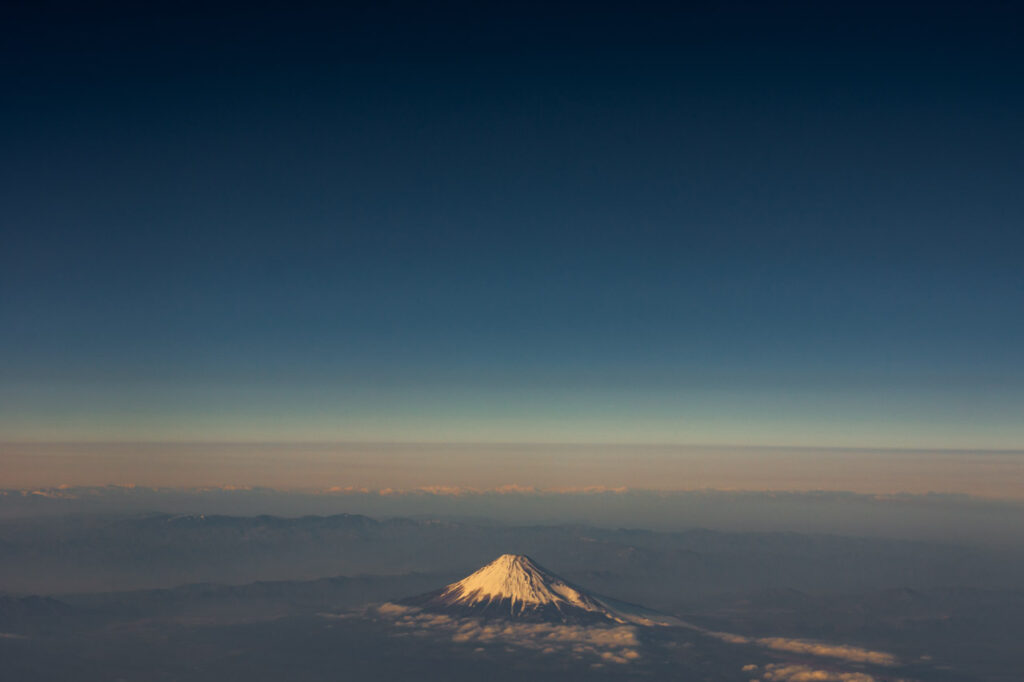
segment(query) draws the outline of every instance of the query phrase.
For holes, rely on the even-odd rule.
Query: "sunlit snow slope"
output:
[[[469,576],[440,590],[409,602],[429,610],[486,616],[561,622],[581,622],[605,621],[649,625],[669,625],[678,623],[670,617],[632,605],[589,594],[548,571],[525,555],[504,554]]]

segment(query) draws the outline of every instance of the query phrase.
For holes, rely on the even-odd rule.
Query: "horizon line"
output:
[[[961,453],[1024,454],[1024,445],[1017,448],[902,446],[801,445],[773,444],[617,441],[611,442],[567,441],[505,441],[445,440],[253,440],[160,439],[156,440],[136,439],[80,439],[72,440],[0,439],[0,446],[37,445],[72,446],[76,445],[113,446],[139,445],[158,446],[299,446],[314,447],[337,446],[375,446],[408,447],[426,446],[467,447],[545,447],[600,448],[639,447],[665,449],[676,448],[786,450],[824,450],[858,452],[886,451],[916,453],[940,452]]]

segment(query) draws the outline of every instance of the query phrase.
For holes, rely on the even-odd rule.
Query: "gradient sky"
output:
[[[552,9],[546,5],[414,7],[347,4],[347,10],[271,10],[248,4],[231,11],[145,3],[130,9],[4,9],[0,176],[0,441],[274,441],[620,443],[897,448],[1024,449],[1024,62],[1022,13],[1010,4],[772,3],[726,2],[665,15],[639,6]]]

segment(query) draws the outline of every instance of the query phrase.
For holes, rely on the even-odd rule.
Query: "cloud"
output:
[[[320,492],[324,494],[351,494],[355,493],[364,494],[368,494],[372,492],[369,488],[354,486],[344,486],[344,487],[335,485],[327,488]]]
[[[846,661],[886,666],[896,665],[898,661],[892,654],[845,645],[833,645],[820,643],[807,640],[776,638],[758,638],[757,643],[768,648],[777,650],[823,657],[837,658]]]
[[[724,632],[704,631],[709,635],[726,642],[737,644],[751,644],[778,651],[838,659],[849,662],[888,666],[898,665],[898,660],[893,654],[847,645],[839,645],[823,643],[810,640],[775,637],[761,638],[749,638],[739,635]]]
[[[842,672],[818,669],[804,665],[794,664],[769,664],[765,666],[762,680],[766,682],[876,682],[877,678],[869,674],[860,672]],[[745,666],[742,670],[746,670],[751,666]]]
[[[376,611],[381,615],[390,616],[398,616],[411,614],[419,611],[416,608],[388,602],[389,603],[384,603],[376,607]]]
[[[526,486],[515,484],[506,484],[493,489],[493,492],[501,494],[535,494],[541,492],[540,489],[530,486]]]
[[[612,487],[599,485],[593,486],[576,487],[572,486],[547,488],[544,492],[555,494],[591,494],[612,493],[621,494],[631,491],[626,486]]]
[[[78,496],[65,487],[58,487],[60,488],[42,489],[27,491],[22,491],[22,496],[31,496],[54,499],[77,499]]]
[[[457,486],[433,485],[435,486],[423,486],[416,489],[412,492],[418,492],[441,496],[460,496],[472,494],[478,494],[476,489]]]
[[[626,487],[590,486],[568,486],[541,488],[512,483],[493,487],[479,487],[456,485],[428,485],[410,488],[396,488],[390,487],[375,489],[362,486],[332,486],[316,491],[319,494],[333,494],[337,495],[352,494],[374,495],[382,497],[409,497],[422,496],[445,497],[477,497],[491,495],[531,496],[554,495],[586,495],[608,493],[622,494],[631,491]]]
[[[605,663],[626,664],[640,658],[637,628],[631,626],[575,625],[489,621],[470,617],[458,618],[443,614],[428,613],[414,607],[386,603],[367,609],[367,615],[393,621],[395,625],[419,636],[445,636],[455,643],[476,644],[497,644],[535,650],[545,654],[571,655],[576,658],[592,658]]]

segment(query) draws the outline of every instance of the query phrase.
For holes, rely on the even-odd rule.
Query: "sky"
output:
[[[613,444],[1024,451],[1024,191],[1022,13],[1010,4],[722,3],[667,12],[655,6],[345,4],[343,9],[152,4],[78,9],[54,5],[4,9],[0,117],[0,434],[10,463],[16,443],[250,443]]]

